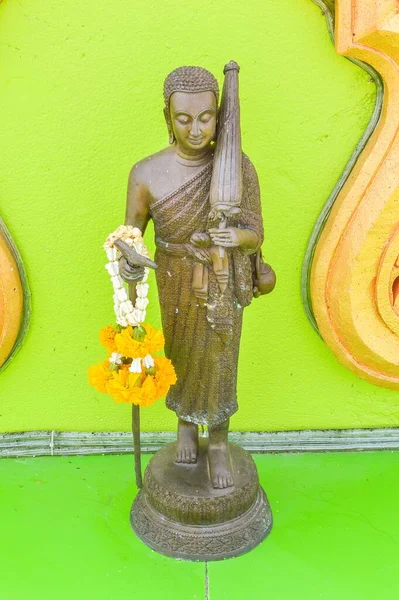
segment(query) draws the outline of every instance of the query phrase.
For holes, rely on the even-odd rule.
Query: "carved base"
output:
[[[235,486],[221,490],[213,489],[210,483],[206,440],[201,440],[199,457],[196,465],[175,464],[176,443],[172,443],[163,448],[152,458],[145,473],[143,489],[139,492],[132,506],[130,518],[132,527],[139,538],[157,552],[173,557],[189,560],[217,560],[237,556],[249,551],[261,542],[270,532],[272,525],[272,513],[266,496],[259,484],[256,468],[251,456],[240,447],[231,444],[230,448]]]

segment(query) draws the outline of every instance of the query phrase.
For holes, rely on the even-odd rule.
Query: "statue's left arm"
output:
[[[226,247],[241,247],[249,253],[255,253],[260,247],[263,241],[263,228],[259,184],[256,170],[247,156],[243,154],[243,193],[241,205],[241,212],[237,218],[237,226],[224,229],[211,228],[209,232],[215,245]]]

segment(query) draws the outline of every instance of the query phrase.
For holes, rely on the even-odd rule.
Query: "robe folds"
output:
[[[193,292],[193,273],[196,262],[184,249],[193,233],[204,232],[218,224],[209,220],[210,205],[209,197],[213,163],[210,163],[183,185],[162,198],[153,201],[149,207],[154,226],[157,244],[155,259],[158,265],[156,274],[165,344],[165,354],[174,364],[178,382],[169,389],[165,404],[185,421],[212,426],[220,424],[237,411],[237,370],[243,308],[251,302],[253,290],[250,255],[240,248],[224,249],[228,256],[228,285],[226,291],[221,292],[211,265],[207,266],[208,299],[204,307]],[[256,172],[249,159],[243,154],[243,195],[241,205],[241,213],[228,221],[228,225],[252,229],[258,234],[259,248],[263,240],[263,233],[259,187]],[[229,343],[225,342],[220,334],[224,327],[229,334]]]

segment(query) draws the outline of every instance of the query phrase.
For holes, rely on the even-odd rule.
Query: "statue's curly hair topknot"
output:
[[[210,91],[214,93],[218,103],[219,95],[219,88],[218,83],[214,75],[204,68],[197,66],[182,66],[171,72],[166,78],[164,82],[164,93],[165,107],[169,112],[169,101],[172,94],[177,91],[186,92],[197,92]]]

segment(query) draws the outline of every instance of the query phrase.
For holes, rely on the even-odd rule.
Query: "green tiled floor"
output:
[[[131,456],[62,457],[58,458],[7,459],[0,460],[0,522],[1,544],[0,571],[0,600],[58,599],[63,600],[156,600],[228,599],[313,600],[391,600],[399,597],[399,453],[375,453],[282,455],[265,455],[256,457],[262,483],[268,494],[274,513],[274,528],[270,537],[251,553],[236,559],[208,564],[206,585],[206,565],[177,561],[157,555],[134,537],[128,522],[128,512],[135,493]]]

